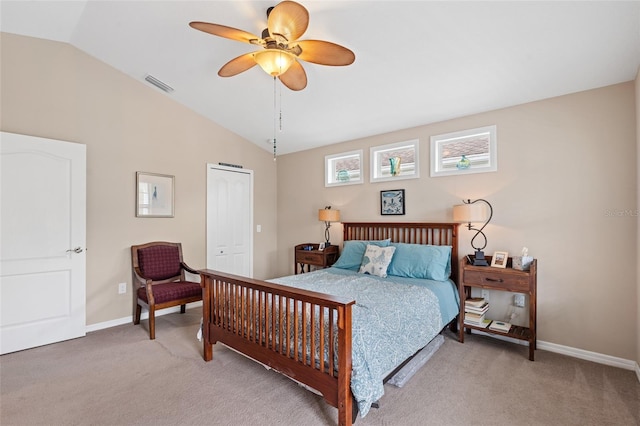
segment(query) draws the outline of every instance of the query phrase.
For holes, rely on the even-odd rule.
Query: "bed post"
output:
[[[202,328],[203,354],[204,361],[212,361],[212,344],[210,341],[210,304],[211,294],[210,290],[211,284],[211,277],[201,272],[201,281],[203,302],[202,303],[203,309]]]
[[[342,307],[338,307],[339,328],[338,357],[338,424],[342,426],[352,425],[353,405],[353,401],[352,394],[350,390],[350,384],[352,369],[352,303]]]

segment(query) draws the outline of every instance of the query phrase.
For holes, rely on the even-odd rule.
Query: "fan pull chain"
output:
[[[274,76],[273,78],[274,82],[273,113],[273,158],[275,162],[276,160],[276,156],[277,152],[276,151],[276,86],[277,82],[276,81],[276,77]]]
[[[279,89],[279,110],[280,108],[279,115],[279,129],[281,133],[282,131],[282,87],[280,84]]]

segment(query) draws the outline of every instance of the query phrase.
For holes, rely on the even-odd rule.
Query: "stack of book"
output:
[[[486,320],[485,315],[489,307],[489,303],[483,298],[470,298],[465,301],[465,312],[464,323],[470,325],[487,328],[491,322],[491,320]]]

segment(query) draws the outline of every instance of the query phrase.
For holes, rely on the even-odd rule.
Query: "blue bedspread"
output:
[[[271,282],[348,298],[356,301],[352,311],[352,358],[353,368],[351,380],[351,389],[362,417],[367,414],[372,404],[384,395],[383,378],[432,339],[459,313],[458,294],[452,281],[436,281],[395,277],[381,278],[344,269],[330,268],[308,273],[269,280]]]

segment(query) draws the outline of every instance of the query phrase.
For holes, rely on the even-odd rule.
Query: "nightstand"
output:
[[[537,261],[535,258],[527,271],[516,270],[512,268],[512,257],[508,258],[506,269],[487,266],[473,266],[468,263],[466,256],[460,260],[460,276],[458,288],[460,297],[459,328],[459,341],[464,344],[464,334],[465,328],[469,334],[474,329],[487,333],[501,335],[529,342],[529,359],[533,362],[536,346],[537,300]],[[464,323],[464,301],[471,296],[471,287],[486,289],[505,291],[525,294],[529,296],[529,327],[524,327],[512,325],[508,332],[502,332]],[[487,257],[488,262],[491,263],[491,258]]]
[[[315,243],[307,243],[296,245],[294,251],[294,266],[295,274],[307,272],[311,272],[311,266],[315,266],[317,268],[326,268],[334,264],[338,258],[339,251],[337,245],[332,245],[322,250],[318,250],[319,244]],[[306,250],[305,247],[312,247],[312,250]]]

